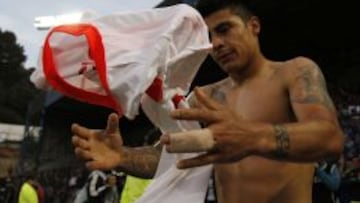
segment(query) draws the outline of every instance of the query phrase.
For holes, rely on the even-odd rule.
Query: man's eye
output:
[[[224,34],[227,33],[230,28],[230,26],[228,25],[222,25],[218,27],[217,26],[216,32],[220,34]]]

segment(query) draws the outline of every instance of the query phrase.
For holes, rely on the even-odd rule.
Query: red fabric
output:
[[[163,80],[158,77],[157,77],[146,91],[146,92],[151,98],[157,102],[159,102],[163,100]],[[179,103],[186,98],[182,95],[177,94],[173,96],[172,100],[176,108],[178,108]]]
[[[39,202],[40,203],[44,203],[45,201],[45,193],[44,189],[41,185],[37,185],[37,186],[36,190]]]
[[[177,95],[173,96],[172,100],[176,108],[178,108],[179,103],[186,98],[182,95],[175,94]]]
[[[123,111],[120,106],[114,98],[111,93],[109,86],[107,82],[106,66],[105,57],[105,51],[102,43],[102,39],[100,34],[98,30],[93,26],[89,24],[73,24],[71,25],[63,25],[53,28],[47,36],[45,41],[43,55],[42,59],[43,65],[43,69],[47,80],[54,89],[70,97],[76,98],[86,102],[111,108],[116,110],[121,117]],[[95,63],[96,70],[99,76],[101,84],[105,91],[107,95],[102,95],[95,93],[86,91],[69,84],[60,76],[55,66],[52,49],[49,44],[49,40],[51,36],[55,32],[61,32],[77,36],[81,35],[85,35],[89,45],[89,56]]]
[[[44,203],[45,201],[45,193],[44,189],[40,183],[35,181],[29,180],[31,181],[26,182],[29,184],[34,188],[37,194],[38,202],[39,203]]]
[[[153,99],[157,102],[161,102],[159,101],[163,100],[163,83],[162,79],[158,78],[155,78],[153,82],[150,86],[146,91],[147,94]]]
[[[71,25],[63,25],[53,28],[47,36],[45,41],[43,55],[42,59],[45,76],[50,85],[56,90],[68,96],[90,103],[107,107],[114,109],[122,116],[123,112],[120,105],[113,97],[107,82],[105,54],[101,36],[97,28],[89,24],[73,24]],[[89,46],[89,56],[95,63],[95,67],[100,79],[101,84],[107,95],[101,95],[93,92],[89,92],[74,86],[66,82],[59,74],[55,66],[52,49],[50,46],[49,39],[54,32],[61,32],[76,36],[85,35]],[[157,77],[146,91],[149,96],[157,102],[163,101],[163,83],[162,79]],[[184,99],[184,96],[179,95],[175,95],[172,99],[176,108],[177,108],[180,101]]]

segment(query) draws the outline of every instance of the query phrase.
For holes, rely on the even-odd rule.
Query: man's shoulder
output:
[[[299,69],[308,68],[316,68],[317,66],[317,64],[311,59],[307,57],[301,56],[297,57],[296,57],[289,60],[285,61],[285,67],[284,71],[298,71]]]
[[[288,87],[288,85],[300,84],[297,82],[307,80],[305,81],[316,80],[324,77],[322,72],[320,68],[317,64],[316,62],[311,59],[306,57],[301,56],[289,60],[284,62],[284,67],[279,71],[282,79]]]
[[[317,64],[311,59],[307,57],[301,56],[290,59],[284,62],[282,68],[279,69],[279,70],[285,78],[290,78],[294,79],[294,77],[296,78],[299,74],[302,75],[306,73],[317,73],[321,72],[321,71]]]

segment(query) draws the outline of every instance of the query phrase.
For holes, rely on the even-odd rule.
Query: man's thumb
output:
[[[118,133],[119,131],[119,118],[117,114],[115,113],[111,113],[108,118],[106,132],[109,134]]]

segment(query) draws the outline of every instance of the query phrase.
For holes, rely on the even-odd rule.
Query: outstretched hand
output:
[[[98,169],[101,170],[107,170],[112,169],[118,166],[121,162],[123,158],[124,154],[123,146],[123,142],[119,128],[119,117],[114,113],[109,115],[106,129],[102,130],[89,129],[78,124],[73,124],[71,128],[73,135],[72,142],[75,147],[75,154],[86,161],[86,167],[92,170]]]
[[[203,122],[209,125],[207,128],[200,130],[193,130],[177,133],[165,135],[161,137],[161,142],[166,145],[168,151],[172,153],[185,152],[180,150],[173,150],[171,146],[172,144],[177,145],[171,141],[182,139],[184,143],[198,143],[198,135],[195,141],[194,134],[201,135],[205,139],[213,139],[212,145],[206,145],[211,147],[206,149],[205,153],[193,158],[181,160],[177,163],[177,168],[187,168],[205,165],[212,163],[226,163],[240,160],[253,153],[259,141],[251,130],[255,128],[254,124],[249,125],[249,123],[244,121],[236,112],[229,107],[219,103],[207,96],[203,91],[196,87],[194,92],[199,104],[199,108],[182,109],[178,109],[172,112],[171,115],[174,119],[185,120],[194,120]],[[203,140],[208,143],[209,143],[209,140]],[[172,137],[176,137],[176,139],[172,139]]]

